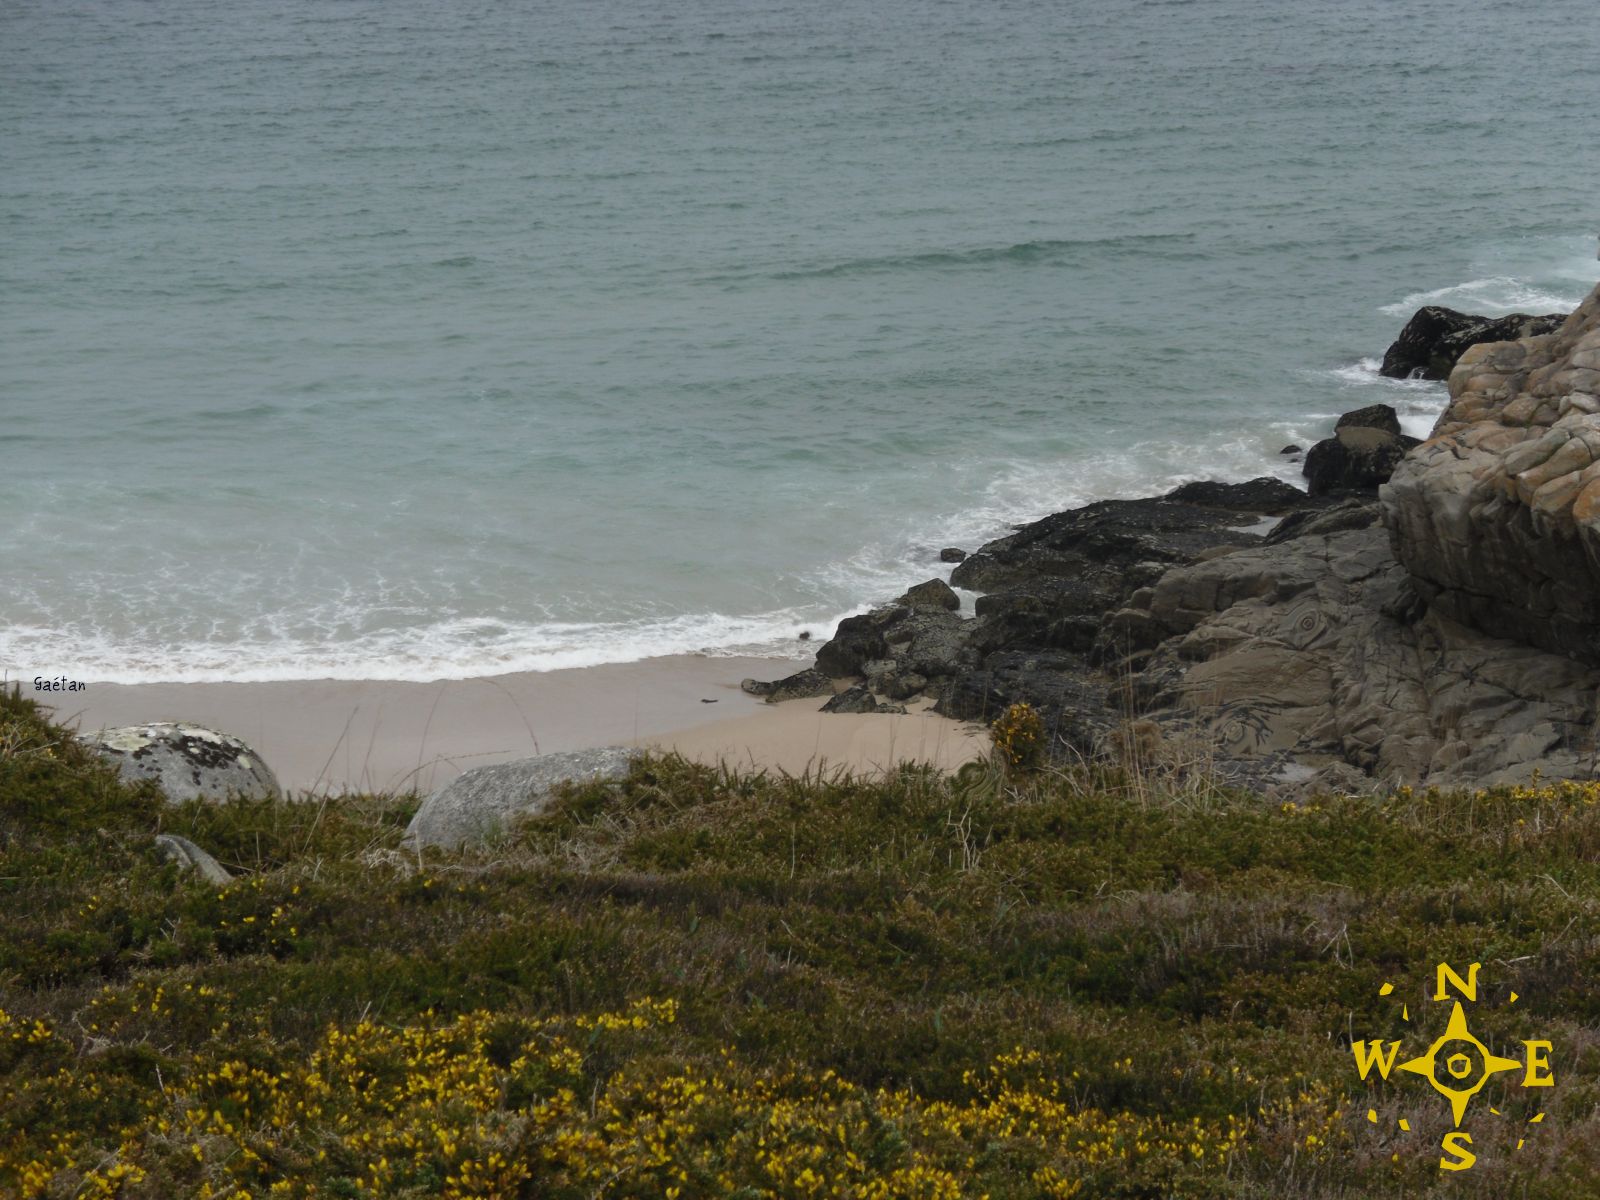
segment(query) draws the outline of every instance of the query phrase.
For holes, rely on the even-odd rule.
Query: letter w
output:
[[[1377,1067],[1381,1078],[1387,1079],[1393,1067],[1400,1045],[1399,1040],[1389,1043],[1387,1055],[1383,1054],[1381,1041],[1374,1040],[1367,1042],[1352,1042],[1352,1049],[1360,1077],[1365,1080],[1373,1067]]]

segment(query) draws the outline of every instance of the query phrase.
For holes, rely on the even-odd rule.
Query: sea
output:
[[[1326,436],[1339,412],[1382,401],[1422,433],[1444,403],[1442,385],[1380,379],[1376,361],[1415,307],[1433,302],[1484,314],[1569,310],[1600,278],[1600,23],[1592,0],[1493,5],[1398,0],[7,0],[0,4],[0,673],[115,681],[459,678],[690,653],[799,655],[840,617],[948,570],[938,551],[977,546],[1017,523],[1101,498],[1154,494],[1195,478],[1298,477],[1281,448]]]

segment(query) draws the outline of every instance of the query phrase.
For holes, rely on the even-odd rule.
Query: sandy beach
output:
[[[472,767],[545,753],[614,744],[674,750],[700,761],[753,765],[798,773],[817,766],[872,770],[910,759],[954,767],[983,751],[984,738],[960,723],[929,714],[822,714],[817,698],[771,706],[739,690],[742,678],[776,679],[800,669],[796,660],[685,655],[577,669],[430,682],[324,680],[242,683],[90,684],[84,693],[38,698],[55,706],[58,717],[84,731],[160,720],[193,722],[234,734],[254,747],[290,792],[429,791]]]

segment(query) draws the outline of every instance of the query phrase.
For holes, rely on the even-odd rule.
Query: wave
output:
[[[816,645],[797,639],[801,629],[825,638],[847,611],[808,621],[803,610],[790,609],[743,616],[709,613],[635,622],[529,624],[478,619],[447,620],[421,628],[370,633],[342,643],[297,638],[220,643],[201,641],[166,644],[76,628],[12,627],[0,631],[0,661],[9,680],[58,675],[104,684],[341,680],[438,681],[626,663],[670,655],[801,657]]]
[[[1582,297],[1549,290],[1509,276],[1498,275],[1473,280],[1428,291],[1414,292],[1395,302],[1381,307],[1379,311],[1391,316],[1408,317],[1416,309],[1425,305],[1440,304],[1476,314],[1499,315],[1515,312],[1538,314],[1570,311]]]
[[[1380,374],[1381,359],[1368,357],[1347,365],[1330,369],[1322,374],[1335,380],[1344,388],[1371,390],[1368,397],[1354,397],[1341,407],[1342,411],[1372,403],[1387,403],[1395,409],[1404,434],[1425,439],[1448,403],[1448,391],[1443,382],[1420,379],[1394,379]]]

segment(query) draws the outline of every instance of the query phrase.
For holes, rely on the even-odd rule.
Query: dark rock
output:
[[[929,609],[954,611],[960,608],[960,599],[947,583],[939,579],[932,579],[907,590],[895,603],[908,608],[915,612]]]
[[[767,683],[748,678],[741,682],[741,688],[747,693],[765,698],[768,704],[831,693],[833,688],[832,679],[814,668],[809,668],[777,681]]]
[[[884,628],[910,611],[902,608],[891,610],[880,610],[843,619],[839,624],[832,639],[819,648],[816,659],[816,669],[830,678],[843,678],[860,675],[866,662],[888,656],[888,647],[884,637]]]
[[[1184,484],[1162,497],[1168,501],[1212,508],[1270,515],[1277,515],[1295,508],[1304,503],[1306,494],[1289,483],[1274,477],[1259,477],[1242,483],[1227,483],[1212,481],[1197,481]]]
[[[903,701],[912,698],[924,690],[928,685],[930,679],[914,671],[900,672],[887,672],[881,679],[878,690],[892,700]]]
[[[1284,447],[1279,453],[1283,455],[1294,455],[1303,453],[1302,447],[1294,444],[1291,444]]]
[[[842,713],[849,714],[870,713],[880,711],[877,703],[868,687],[864,684],[858,684],[834,696],[821,707],[820,711],[827,713]]]
[[[1146,584],[1166,566],[1187,561],[1213,545],[1252,545],[1259,536],[1242,531],[1248,513],[1287,510],[1291,495],[1306,504],[1306,495],[1279,480],[1238,485],[1216,485],[1218,493],[1191,483],[1174,494],[1215,496],[1229,508],[1165,498],[1102,502],[1046,517],[986,545],[953,569],[952,583],[965,589],[991,592],[1044,577],[1073,577],[1118,597]]]
[[[950,547],[942,549],[939,556],[941,562],[952,563],[958,563],[964,560],[967,556],[967,552],[959,548]]]
[[[1051,755],[1093,755],[1116,720],[1107,703],[1107,683],[1087,670],[1081,658],[1068,652],[1016,650],[992,653],[976,668],[957,674],[934,711],[963,720],[992,721],[1014,703],[1026,702],[1039,712],[1047,733]]]
[[[1401,435],[1401,425],[1396,411],[1392,406],[1379,403],[1345,413],[1338,418],[1335,429],[1354,428],[1365,428],[1382,430],[1396,436]]]
[[[982,654],[1013,647],[1045,647],[1085,651],[1093,644],[1102,616],[1120,600],[1116,593],[1076,578],[1044,577],[982,596],[975,603],[977,619],[969,636],[970,643]]]
[[[1567,314],[1528,315],[1519,313],[1497,318],[1470,315],[1440,306],[1427,306],[1417,310],[1385,354],[1379,373],[1387,377],[1445,380],[1464,351],[1474,344],[1509,341],[1556,332]]]
[[[1308,453],[1302,469],[1311,495],[1316,497],[1348,492],[1376,493],[1377,488],[1388,481],[1408,449],[1420,443],[1417,439],[1370,427],[1346,426],[1336,430],[1335,435],[1314,445]]]

